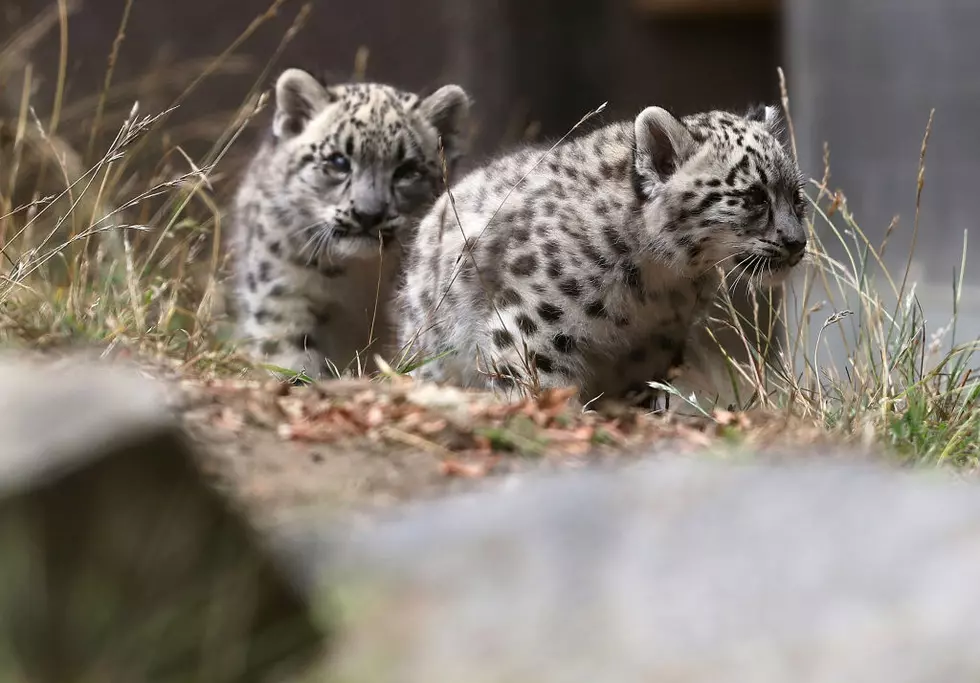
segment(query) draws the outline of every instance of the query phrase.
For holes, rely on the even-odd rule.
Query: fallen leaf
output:
[[[420,433],[426,435],[432,435],[442,432],[447,428],[448,424],[447,420],[443,419],[436,419],[425,422],[421,422],[416,426],[416,430]]]
[[[677,436],[686,441],[702,447],[709,447],[712,443],[712,439],[703,432],[685,425],[679,424],[676,427]]]
[[[566,409],[570,400],[574,397],[577,392],[576,387],[568,387],[564,388],[550,388],[543,391],[539,396],[537,402],[538,407],[552,416]]]
[[[384,411],[379,405],[373,405],[368,410],[364,418],[364,422],[371,427],[375,427],[385,422],[386,418]]]
[[[292,396],[276,398],[276,404],[284,416],[291,421],[298,421],[305,418],[306,410],[306,406],[303,400]]]

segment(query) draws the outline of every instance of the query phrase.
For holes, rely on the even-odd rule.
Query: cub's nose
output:
[[[807,240],[805,234],[798,237],[790,236],[783,237],[782,246],[786,249],[790,256],[796,256],[801,254],[805,251],[807,244]]]
[[[369,231],[376,228],[384,222],[386,214],[386,211],[366,212],[354,210],[352,213],[353,217],[360,227],[365,231]]]

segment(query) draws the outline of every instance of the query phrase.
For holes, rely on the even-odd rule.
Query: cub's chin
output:
[[[792,256],[782,257],[764,257],[757,270],[757,280],[761,286],[776,286],[785,282],[797,271],[797,267],[805,260],[805,254],[797,254]]]
[[[361,234],[336,237],[330,241],[329,248],[330,254],[333,258],[342,259],[363,259],[376,258],[383,247],[382,238],[377,234]]]

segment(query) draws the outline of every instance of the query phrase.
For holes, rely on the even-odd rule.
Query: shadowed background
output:
[[[911,244],[920,144],[931,107],[936,109],[912,273],[920,280],[918,295],[939,326],[948,314],[949,284],[960,259],[964,231],[974,223],[973,179],[980,171],[980,83],[973,75],[980,47],[970,34],[980,18],[980,5],[967,0],[563,0],[363,0],[354,4],[337,0],[232,0],[152,2],[133,1],[113,77],[112,94],[93,149],[101,151],[137,97],[145,114],[164,109],[209,67],[211,72],[186,97],[148,153],[140,171],[159,170],[162,147],[171,163],[187,166],[172,150],[176,144],[198,160],[234,119],[234,113],[253,86],[268,87],[277,70],[288,64],[327,71],[340,80],[351,77],[359,47],[368,49],[366,77],[416,89],[454,80],[474,95],[477,130],[470,163],[519,138],[555,140],[601,102],[609,102],[604,118],[629,116],[653,102],[682,114],[713,107],[743,108],[754,102],[779,100],[778,67],[786,69],[801,163],[809,176],[823,177],[824,142],[830,144],[830,189],[842,188],[864,232],[879,244],[895,214],[901,217],[890,238],[885,261],[903,267]],[[67,24],[66,92],[58,131],[83,153],[88,145],[97,96],[104,84],[107,60],[127,5],[126,0],[58,4],[49,0],[10,0],[2,9],[2,40],[22,35],[46,13],[53,19],[24,50],[4,48],[0,77],[6,111],[15,113],[22,98],[24,63],[33,65],[33,105],[45,123],[54,107],[61,38],[58,7],[71,10]],[[226,197],[240,159],[251,151],[254,135],[268,120],[262,115],[232,149],[215,180],[219,196]],[[961,313],[966,329],[974,325],[973,297],[964,297]],[[283,37],[299,15],[301,28],[283,44]],[[977,252],[976,240],[968,247],[971,259]],[[235,45],[220,63],[213,59]]]

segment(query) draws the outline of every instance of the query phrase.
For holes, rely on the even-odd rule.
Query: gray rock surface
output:
[[[81,681],[204,681],[225,683],[268,680],[291,671],[308,657],[319,655],[321,639],[295,586],[287,581],[243,519],[202,478],[193,452],[156,386],[129,370],[74,359],[54,366],[35,365],[18,358],[0,359],[0,589],[0,679],[46,683]]]
[[[308,586],[329,581],[328,594],[344,616],[334,661],[336,680],[419,682],[628,681],[795,683],[918,683],[980,680],[980,488],[936,473],[911,473],[844,463],[736,464],[705,460],[662,458],[617,472],[594,472],[527,480],[509,493],[489,491],[421,505],[366,526],[335,527],[328,533],[292,529],[279,539],[296,554],[296,568]]]

